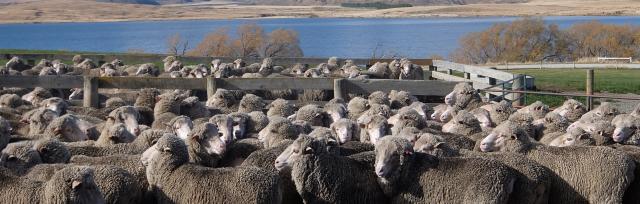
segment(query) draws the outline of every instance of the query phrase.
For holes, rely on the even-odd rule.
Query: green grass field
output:
[[[529,75],[535,77],[535,83],[537,91],[554,92],[578,92],[585,91],[587,72],[585,69],[528,69],[524,70],[509,70],[509,72]],[[625,94],[627,93],[640,94],[640,70],[624,69],[595,69],[594,74],[595,81],[594,86],[594,92],[598,93],[614,93]],[[539,100],[552,106],[559,106],[566,98],[566,97],[534,95],[528,94],[525,102],[532,103]],[[579,100],[584,101],[584,98],[575,98]]]

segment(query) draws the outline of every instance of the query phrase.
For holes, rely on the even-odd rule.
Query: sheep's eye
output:
[[[573,138],[568,138],[565,140],[569,141],[573,141]]]
[[[463,121],[458,121],[459,124],[464,124]]]
[[[502,111],[503,110],[498,110],[500,109],[496,110],[496,112],[501,113]]]

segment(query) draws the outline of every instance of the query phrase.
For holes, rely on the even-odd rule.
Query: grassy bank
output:
[[[557,92],[581,92],[585,91],[587,70],[583,69],[528,69],[524,70],[509,70],[509,72],[534,76],[535,80],[536,89],[540,91]],[[629,93],[636,94],[640,94],[640,70],[624,69],[595,69],[594,74],[595,81],[594,86],[594,92],[599,93],[608,93],[625,94]],[[527,95],[527,103],[531,103],[539,100],[553,106],[559,105],[567,98],[558,96]],[[579,100],[584,101],[584,98],[575,98]]]

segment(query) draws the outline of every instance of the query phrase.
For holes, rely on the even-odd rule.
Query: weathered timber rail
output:
[[[278,90],[287,89],[306,90],[310,89],[327,90],[333,90],[335,98],[346,98],[348,93],[366,94],[376,91],[402,90],[411,92],[413,95],[443,97],[451,91],[457,82],[429,80],[395,80],[383,79],[355,80],[339,78],[222,78],[157,78],[135,77],[103,77],[81,76],[0,76],[0,87],[13,87],[32,88],[39,87],[53,89],[83,88],[84,92],[83,105],[89,107],[98,107],[98,89],[138,89],[145,88],[207,90],[207,96],[211,96],[219,88],[234,90]]]

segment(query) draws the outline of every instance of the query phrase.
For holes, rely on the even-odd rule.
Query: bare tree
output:
[[[261,57],[299,57],[303,56],[302,50],[300,49],[299,44],[298,36],[296,32],[291,30],[278,29],[273,31],[269,34],[261,47],[260,52]]]
[[[167,54],[177,56],[181,56],[185,55],[187,50],[188,50],[188,44],[189,44],[188,40],[183,40],[178,32],[172,36],[171,35],[167,41]]]
[[[262,28],[256,24],[244,24],[239,27],[237,31],[238,35],[237,39],[233,41],[232,46],[234,50],[237,57],[259,57],[258,49],[262,45],[264,37],[264,33]]]

